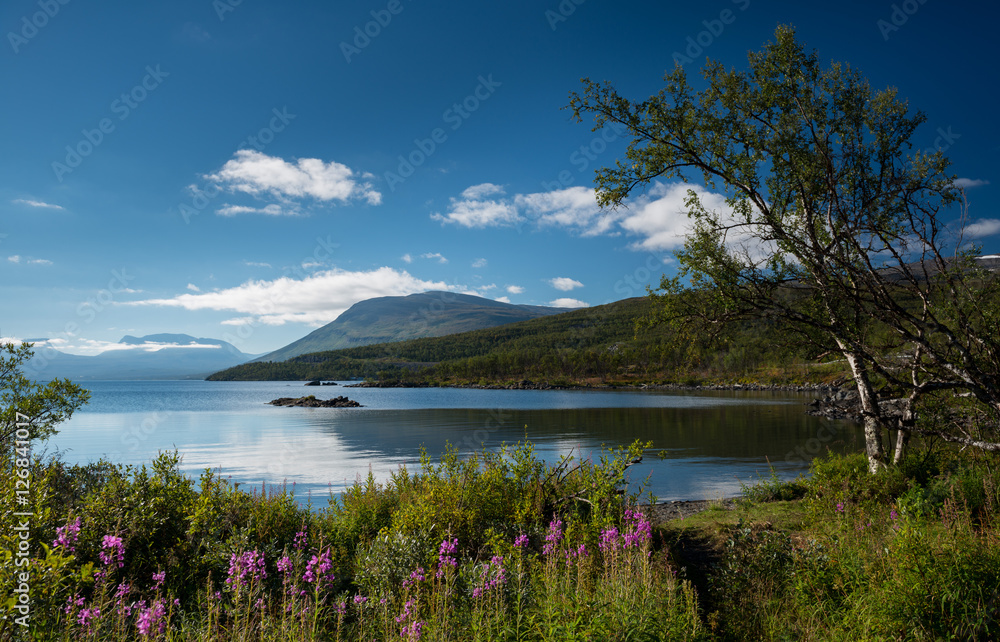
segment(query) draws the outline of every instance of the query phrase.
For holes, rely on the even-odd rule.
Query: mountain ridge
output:
[[[429,291],[405,296],[376,297],[355,303],[334,320],[300,339],[254,360],[255,362],[284,361],[305,354],[430,337],[438,337],[497,326],[569,311],[565,308],[512,304],[472,295],[441,291]]]

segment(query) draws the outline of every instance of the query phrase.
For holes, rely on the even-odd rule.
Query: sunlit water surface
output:
[[[813,454],[857,446],[862,435],[859,426],[805,415],[804,405],[812,396],[783,393],[644,391],[569,391],[305,387],[299,382],[104,381],[85,384],[92,391],[92,402],[61,427],[49,446],[62,451],[65,461],[84,463],[104,457],[116,463],[146,464],[161,451],[179,451],[183,470],[195,478],[208,467],[241,484],[292,487],[297,500],[319,506],[370,471],[382,481],[403,464],[415,470],[423,447],[435,459],[450,443],[462,452],[530,440],[541,458],[552,463],[567,455],[596,458],[604,447],[627,445],[637,439],[654,442],[642,463],[628,470],[633,485],[648,477],[647,488],[661,500],[708,499],[738,495],[742,483],[770,474],[771,466],[782,479],[804,473]],[[266,402],[279,397],[295,397],[307,394],[323,398],[346,395],[362,404],[363,408],[297,408],[269,406]]]

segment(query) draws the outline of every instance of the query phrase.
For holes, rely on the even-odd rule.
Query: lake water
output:
[[[146,464],[162,450],[179,450],[183,469],[193,477],[210,467],[244,485],[293,485],[297,500],[319,506],[370,471],[382,481],[401,465],[416,466],[422,447],[434,458],[450,443],[463,452],[531,440],[539,456],[554,463],[563,455],[598,457],[602,446],[627,445],[638,439],[654,442],[641,464],[628,470],[633,483],[649,475],[648,487],[660,500],[709,499],[738,495],[741,483],[770,474],[771,466],[784,479],[807,471],[810,458],[820,452],[860,448],[862,431],[857,425],[805,415],[804,404],[813,397],[807,394],[744,392],[613,391],[569,391],[305,387],[299,382],[122,381],[85,383],[93,398],[48,443],[69,462],[86,462],[105,457],[116,463]],[[266,402],[279,397],[296,397],[308,394],[323,398],[345,395],[363,404],[363,408],[294,408],[269,406]]]

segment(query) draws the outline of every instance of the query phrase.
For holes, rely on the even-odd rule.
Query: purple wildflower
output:
[[[68,522],[63,526],[56,529],[57,538],[53,542],[53,547],[59,548],[60,547],[64,548],[68,553],[75,553],[75,546],[78,541],[78,537],[81,527],[81,521],[79,517],[73,523]]]
[[[457,568],[457,561],[456,557],[458,540],[456,538],[451,540],[446,539],[442,541],[439,550],[439,562],[436,577],[440,578],[444,576],[445,572],[445,567]]]
[[[279,572],[286,574],[290,573],[293,569],[293,563],[291,559],[286,555],[279,559],[276,565]]]
[[[554,517],[549,526],[545,538],[546,543],[543,547],[543,554],[549,555],[556,550],[563,538],[563,534],[562,529],[563,523],[558,517]]]
[[[403,587],[405,588],[419,582],[425,581],[425,572],[423,567],[419,567],[411,573],[408,579],[403,581]]]
[[[81,610],[78,615],[78,621],[81,627],[89,629],[92,622],[100,618],[101,612],[99,608],[94,607]]]
[[[164,601],[157,599],[149,608],[145,608],[144,602],[136,621],[136,625],[140,634],[144,637],[161,634],[165,631],[166,625],[166,607]]]
[[[514,546],[520,548],[526,548],[529,544],[529,538],[527,534],[522,533],[516,538],[514,542]]]
[[[305,531],[300,531],[296,533],[293,544],[294,548],[298,550],[301,550],[305,548],[307,544],[307,535]]]
[[[317,583],[317,586],[324,581],[331,583],[336,579],[332,571],[332,562],[329,551],[324,551],[317,555],[313,555],[311,559],[307,564],[306,569],[303,575],[303,580],[308,583]]]
[[[102,546],[99,555],[101,561],[105,566],[109,566],[114,562],[118,568],[123,568],[124,550],[124,546],[121,538],[117,536],[105,535],[102,541]]]
[[[611,527],[601,531],[599,547],[604,554],[617,550],[619,546],[619,530],[615,527]]]
[[[623,544],[626,548],[630,547],[641,548],[651,540],[651,524],[643,513],[637,509],[636,510],[626,509],[626,519],[629,523],[626,531],[623,535]]]
[[[363,606],[368,600],[368,598],[360,595],[355,595],[353,599],[354,603],[359,606]]]
[[[842,502],[838,502],[835,507],[836,512],[841,513],[843,513],[845,509],[844,503]]]
[[[245,583],[248,584],[255,579],[262,579],[267,577],[264,556],[255,550],[236,555],[235,552],[231,557],[226,584],[233,588],[237,589]]]
[[[166,576],[165,571],[161,571],[153,574],[152,578],[155,583],[153,589],[155,591],[159,590],[163,585],[165,581]]]

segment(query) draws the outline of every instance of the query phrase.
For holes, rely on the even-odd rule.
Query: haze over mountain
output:
[[[246,362],[257,355],[243,353],[230,343],[218,339],[198,338],[184,334],[161,333],[137,337],[126,335],[119,342],[120,348],[111,349],[92,356],[69,354],[45,345],[46,339],[32,339],[35,355],[28,364],[27,373],[34,378],[48,380],[58,377],[79,381],[92,380],[181,379],[199,379],[212,372]]]
[[[428,337],[437,337],[506,324],[566,312],[566,308],[510,304],[476,296],[439,291],[431,291],[405,296],[378,297],[356,303],[333,321],[285,347],[260,357],[254,361],[283,361],[303,354]]]

